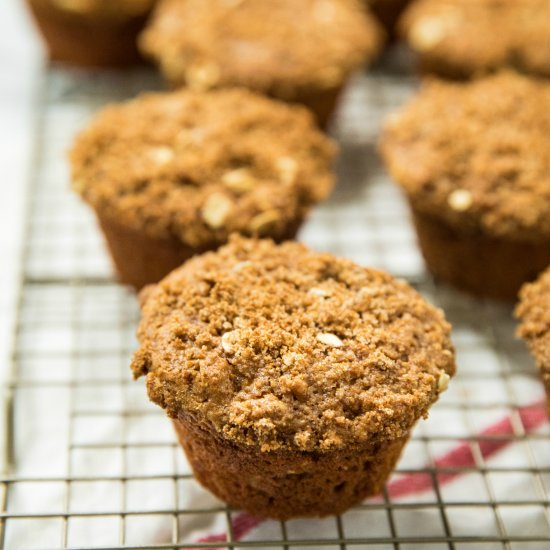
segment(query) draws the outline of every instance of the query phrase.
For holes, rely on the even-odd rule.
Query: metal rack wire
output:
[[[64,152],[75,133],[98,106],[157,86],[155,78],[145,72],[123,74],[90,74],[50,68],[44,72],[37,104],[34,162],[30,186],[20,302],[14,336],[10,410],[9,472],[0,478],[0,545],[1,549],[34,548],[327,548],[530,549],[550,547],[550,432],[542,404],[543,392],[530,359],[513,336],[514,324],[509,307],[477,302],[433,283],[423,270],[403,201],[383,172],[375,153],[381,118],[411,95],[416,80],[383,68],[357,79],[347,95],[334,131],[342,146],[339,186],[329,202],[317,210],[300,235],[309,245],[388,270],[413,282],[430,300],[444,308],[453,325],[461,372],[427,421],[419,424],[394,476],[381,497],[369,500],[341,517],[318,520],[262,523],[228,508],[196,484],[162,412],[147,402],[142,384],[131,382],[128,369],[138,314],[134,295],[114,282],[101,239],[90,212],[70,193]]]

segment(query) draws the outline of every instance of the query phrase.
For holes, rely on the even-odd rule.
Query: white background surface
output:
[[[15,307],[18,294],[22,229],[23,225],[23,209],[29,161],[33,96],[33,83],[40,66],[42,53],[23,2],[16,0],[0,0],[0,212],[0,387],[3,388],[10,371],[10,360]],[[5,394],[1,392],[0,416],[5,414]],[[5,422],[0,422],[0,442],[4,441]],[[0,471],[3,466],[0,462]]]
[[[1,0],[0,6],[0,218],[0,382],[4,379],[8,367],[14,300],[17,295],[21,230],[23,225],[23,212],[24,192],[29,164],[29,145],[32,138],[31,129],[33,82],[41,62],[41,48],[35,37],[23,3],[16,0]]]

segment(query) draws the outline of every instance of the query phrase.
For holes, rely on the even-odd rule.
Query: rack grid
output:
[[[460,372],[429,418],[417,427],[394,475],[381,495],[336,518],[265,523],[226,506],[197,485],[162,411],[148,402],[142,383],[132,381],[127,364],[136,344],[134,333],[139,314],[133,292],[116,284],[92,215],[69,190],[65,153],[75,133],[100,105],[160,87],[154,75],[146,70],[121,74],[73,71],[47,66],[37,86],[34,150],[27,211],[19,305],[14,333],[12,378],[9,382],[8,472],[0,476],[0,545],[1,549],[38,548],[159,548],[412,549],[541,549],[550,547],[550,428],[545,415],[543,391],[530,357],[514,336],[515,324],[510,307],[471,299],[433,282],[424,270],[403,199],[389,181],[375,153],[382,118],[412,94],[418,82],[406,72],[382,65],[367,75],[360,75],[348,90],[333,131],[341,146],[338,187],[329,201],[315,211],[299,237],[308,244],[389,271],[412,282],[429,300],[443,308],[453,325]]]

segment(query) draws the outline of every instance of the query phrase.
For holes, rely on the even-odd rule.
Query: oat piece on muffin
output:
[[[351,73],[373,58],[381,48],[382,34],[377,23],[357,0],[195,0],[162,0],[141,38],[141,46],[144,53],[156,61],[167,80],[174,86],[184,85],[201,90],[218,87],[241,86],[287,101],[303,103],[315,112],[320,123],[326,125],[335,106],[341,89]]]
[[[417,52],[421,70],[453,78],[466,78],[508,67],[536,75],[550,76],[550,3],[546,0],[417,0],[411,4],[400,23],[402,33],[412,48]]]
[[[381,144],[381,150],[390,173],[406,194],[410,203],[421,247],[428,267],[435,276],[479,296],[515,300],[521,284],[534,279],[550,262],[550,149],[547,144],[550,128],[550,82],[524,77],[512,72],[502,73],[464,84],[431,81],[408,105],[388,118]]]
[[[26,0],[46,43],[50,59],[82,66],[125,66],[143,61],[137,47],[137,36],[143,28],[156,0]]]
[[[314,253],[298,243],[275,244],[268,240],[247,239],[236,236],[222,249],[192,259],[146,293],[138,335],[141,346],[134,356],[132,367],[135,377],[146,375],[149,397],[169,413],[198,481],[226,502],[260,516],[282,518],[338,514],[383,488],[417,419],[424,418],[455,372],[453,347],[449,339],[450,328],[441,311],[427,304],[409,285],[388,275],[327,254]]]
[[[525,285],[520,292],[520,302],[516,309],[516,315],[522,320],[518,333],[527,343],[534,357],[541,374],[548,400],[547,408],[550,416],[550,267],[538,278],[536,282]]]
[[[334,178],[332,167],[336,147],[316,126],[310,113],[303,107],[289,105],[262,97],[246,90],[226,89],[209,92],[181,91],[170,93],[146,94],[130,102],[109,106],[99,114],[76,140],[71,153],[73,187],[93,207],[103,230],[121,280],[138,288],[157,281],[193,254],[218,247],[234,232],[255,236],[268,236],[280,241],[293,238],[312,206],[327,196],[332,188]]]

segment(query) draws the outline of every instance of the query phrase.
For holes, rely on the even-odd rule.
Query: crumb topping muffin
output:
[[[304,108],[277,103],[244,90],[226,90],[202,93],[187,90],[164,94],[145,94],[130,102],[106,107],[77,139],[71,153],[73,186],[98,214],[155,237],[174,237],[186,245],[201,248],[225,242],[231,232],[272,236],[285,233],[289,220],[302,219],[312,205],[328,195],[333,185],[331,166],[335,153],[335,145],[316,128],[310,114]]]
[[[441,219],[458,230],[473,231],[513,241],[537,241],[550,239],[550,149],[547,144],[550,133],[550,84],[542,80],[535,80],[510,72],[503,72],[468,84],[429,82],[409,104],[387,120],[381,146],[390,173],[404,189],[416,211]]]
[[[155,12],[150,24],[141,36],[141,45],[144,52],[156,60],[169,81],[199,89],[236,85],[241,85],[280,97],[293,97],[297,89],[333,88],[339,86],[348,74],[376,55],[381,45],[381,31],[373,18],[368,15],[357,0],[272,0],[268,2],[255,0],[162,0]]]
[[[402,30],[412,48],[418,52],[425,69],[456,77],[464,77],[505,67],[512,67],[527,72],[542,75],[550,75],[550,3],[545,0],[419,0],[412,4],[401,20]]]
[[[534,356],[541,373],[548,397],[548,408],[550,413],[550,269],[547,269],[536,282],[524,286],[520,293],[520,302],[516,310],[516,314],[522,321],[518,333],[527,343]]]
[[[454,373],[454,351],[449,338],[450,328],[441,311],[427,304],[409,285],[388,275],[327,254],[314,253],[300,244],[250,240],[234,236],[229,244],[214,252],[192,259],[144,295],[143,315],[138,334],[141,345],[131,364],[136,377],[146,374],[149,396],[175,419],[184,414],[197,415],[212,426],[224,439],[241,446],[259,447],[263,453],[284,450],[325,452],[378,445],[407,436],[415,421],[424,416]]]

